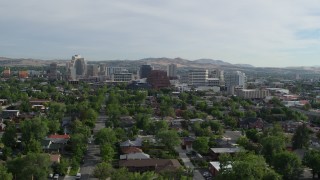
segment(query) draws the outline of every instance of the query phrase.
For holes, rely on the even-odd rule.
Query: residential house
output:
[[[153,171],[157,172],[166,171],[173,171],[178,170],[181,166],[181,165],[178,160],[174,159],[144,159],[140,160],[120,160],[119,162],[119,166],[120,168],[124,167],[128,169],[131,172],[140,172]]]
[[[60,152],[61,146],[61,144],[57,144],[52,142],[51,140],[45,139],[44,140],[43,139],[41,143],[42,149],[43,151],[49,153],[53,153]]]
[[[137,152],[139,153],[133,153],[120,155],[120,160],[128,160],[141,159],[139,160],[144,159],[150,159],[150,155],[147,154],[142,152]]]
[[[188,151],[192,151],[193,150],[192,145],[195,140],[195,138],[191,137],[184,137],[182,143],[182,149],[184,149]]]
[[[134,147],[125,147],[121,148],[122,153],[124,154],[139,153],[143,152],[140,148]]]
[[[53,142],[53,143],[60,144],[68,144],[66,143],[70,140],[70,136],[67,134],[62,135],[56,134],[51,134],[53,135],[48,135],[50,136],[46,137],[46,140],[49,140]]]
[[[214,160],[219,160],[219,156],[222,154],[228,154],[233,155],[241,151],[241,149],[237,147],[233,147],[235,148],[210,148],[211,159],[212,158]]]
[[[218,175],[220,170],[220,162],[218,161],[211,161],[213,162],[209,162],[209,171],[212,175],[214,177]],[[227,168],[231,168],[232,167],[231,164],[227,166]]]
[[[3,110],[2,113],[2,118],[6,119],[10,119],[19,117],[20,113],[20,111],[18,110]]]
[[[132,140],[127,140],[123,142],[120,143],[120,147],[141,147],[142,145],[142,139],[140,138],[136,138],[135,140],[131,141]]]
[[[53,164],[57,164],[60,163],[61,157],[61,155],[59,154],[49,154],[50,158],[50,162]]]
[[[260,118],[251,117],[247,118],[240,119],[239,123],[240,127],[240,128],[249,129],[263,129],[264,127],[264,121]]]

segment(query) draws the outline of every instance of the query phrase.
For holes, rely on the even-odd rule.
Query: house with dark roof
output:
[[[174,159],[143,159],[141,160],[120,160],[119,163],[119,167],[123,167],[127,168],[130,172],[140,172],[153,171],[157,172],[168,171],[173,171],[178,170],[181,166],[181,165],[178,160]]]
[[[182,143],[182,149],[184,149],[188,151],[192,151],[193,150],[192,145],[195,140],[195,138],[191,137],[184,137]]]
[[[61,146],[61,144],[58,144],[54,143],[50,140],[45,139],[41,141],[42,150],[45,152],[50,153],[60,152]]]
[[[228,154],[233,155],[240,152],[242,150],[238,147],[234,147],[232,148],[210,148],[211,159],[212,158],[214,160],[219,160],[219,156],[222,154]]]
[[[250,118],[246,118],[240,119],[239,124],[240,128],[249,129],[263,129],[264,127],[264,122],[261,118],[249,117]]]

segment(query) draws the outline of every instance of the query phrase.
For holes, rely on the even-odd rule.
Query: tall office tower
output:
[[[142,65],[140,68],[140,76],[141,80],[143,78],[148,78],[148,77],[150,74],[152,70],[152,67],[149,65]]]
[[[87,76],[90,77],[94,76],[98,76],[99,70],[99,66],[95,64],[89,64],[91,65],[87,65]]]
[[[106,73],[106,75],[109,77],[113,76],[112,75],[112,74],[116,74],[120,73],[127,72],[127,69],[123,67],[106,67],[106,71],[105,69]]]
[[[107,65],[105,64],[99,64],[99,69],[100,67],[99,74],[100,75],[105,76],[106,75],[106,71]]]
[[[225,76],[225,84],[230,94],[234,94],[234,88],[240,88],[245,89],[246,87],[246,77],[245,73],[243,73],[239,71],[235,71],[235,72],[226,73]]]
[[[51,81],[57,80],[57,75],[58,77],[57,70],[57,63],[52,63],[49,65],[48,76],[49,80],[53,80]]]
[[[4,70],[2,75],[4,76],[2,77],[9,78],[11,74],[11,72],[9,67],[7,68],[6,66],[5,70]]]
[[[208,70],[191,70],[190,72],[189,70],[188,79],[188,84],[191,86],[207,86],[208,74]]]
[[[73,57],[72,55],[72,60],[66,64],[67,72],[67,78],[70,80],[75,80],[80,77],[80,78],[85,76],[86,74],[86,61],[79,55],[74,55]]]
[[[156,89],[170,87],[170,84],[171,86],[168,76],[167,78],[167,73],[165,71],[157,70],[152,70],[149,75],[147,79],[147,81],[151,86],[152,84],[152,87]]]
[[[175,64],[169,64],[167,67],[167,75],[169,78],[170,79],[176,79],[177,77],[177,65]]]
[[[83,58],[79,55],[74,55],[76,56],[72,56],[72,60],[74,61],[74,65],[73,65],[76,71],[76,75],[79,76],[85,76],[86,72],[86,63],[84,59],[85,58]]]
[[[224,71],[219,69],[215,69],[211,71],[210,70],[209,77],[212,78],[218,78],[220,82],[220,85],[224,85],[224,80],[225,82],[224,77]]]

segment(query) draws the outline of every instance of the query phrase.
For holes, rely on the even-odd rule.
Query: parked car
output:
[[[77,173],[76,175],[76,179],[81,179],[81,173]]]
[[[58,180],[59,178],[59,174],[55,174],[53,177],[54,180]]]

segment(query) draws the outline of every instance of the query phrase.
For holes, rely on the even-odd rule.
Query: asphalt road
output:
[[[92,176],[93,172],[94,169],[97,164],[101,162],[100,152],[100,148],[99,145],[95,145],[92,139],[91,143],[88,143],[88,149],[86,154],[84,158],[84,163],[81,165],[80,170],[81,176],[81,180],[97,179]],[[107,119],[107,117],[105,114],[105,110],[101,111],[99,115],[94,129],[93,128],[93,133],[94,135],[100,130],[105,127],[105,123]],[[104,109],[105,109],[105,107],[101,108]]]

